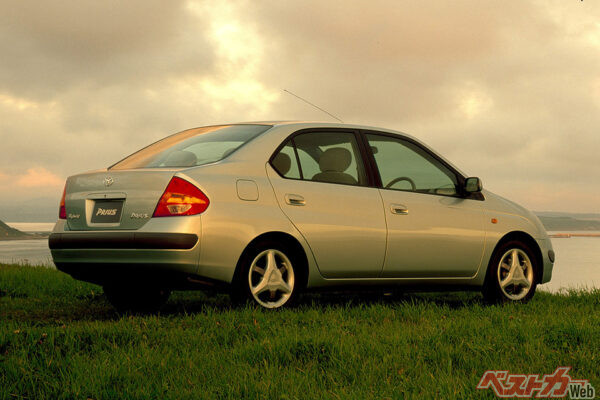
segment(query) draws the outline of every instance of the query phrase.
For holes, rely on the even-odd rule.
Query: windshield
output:
[[[133,154],[113,165],[108,169],[164,168],[189,167],[202,165],[218,161],[223,159],[251,140],[272,127],[271,125],[228,125],[204,127],[187,130],[170,136],[155,143]]]

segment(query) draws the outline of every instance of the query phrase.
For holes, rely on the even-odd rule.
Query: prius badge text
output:
[[[104,209],[99,207],[97,210],[96,215],[97,216],[116,216],[118,211],[115,207],[115,209]]]

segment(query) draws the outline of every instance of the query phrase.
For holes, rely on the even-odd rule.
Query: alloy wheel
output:
[[[505,296],[511,300],[520,300],[526,297],[533,283],[534,275],[532,262],[526,252],[518,248],[512,248],[505,252],[501,258],[497,270],[497,277],[500,289]]]
[[[248,280],[250,291],[254,299],[261,305],[267,308],[277,308],[285,304],[289,299],[293,293],[295,282],[295,276],[291,261],[283,252],[275,249],[268,249],[259,253],[253,260],[249,269]]]

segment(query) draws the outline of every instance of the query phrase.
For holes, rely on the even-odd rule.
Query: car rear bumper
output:
[[[197,267],[198,252],[194,250],[136,249],[121,250],[117,249],[51,249],[55,265],[59,270],[69,274],[74,278],[102,285],[106,283],[117,282],[164,282],[165,286],[180,286],[176,284],[196,275]]]
[[[68,249],[153,249],[178,250],[188,250],[193,248],[198,242],[198,235],[190,233],[160,233],[138,232],[95,232],[93,233],[52,233],[49,237],[49,246],[51,250]]]
[[[200,251],[200,218],[191,219],[183,217],[169,221],[166,217],[160,221],[149,221],[144,228],[134,231],[69,231],[60,220],[49,238],[49,245],[54,263],[58,269],[78,279],[103,285],[107,283],[118,282],[145,283],[151,281],[160,283],[166,287],[175,287],[188,280],[187,278],[196,276]]]

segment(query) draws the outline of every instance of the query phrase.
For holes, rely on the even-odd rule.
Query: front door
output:
[[[485,238],[482,201],[461,197],[458,192],[458,178],[455,172],[424,148],[414,142],[393,136],[368,133],[366,137],[378,171],[381,178],[382,187],[380,191],[383,202],[388,231],[386,257],[381,277],[423,278],[432,277],[470,277],[476,273],[481,263]]]

